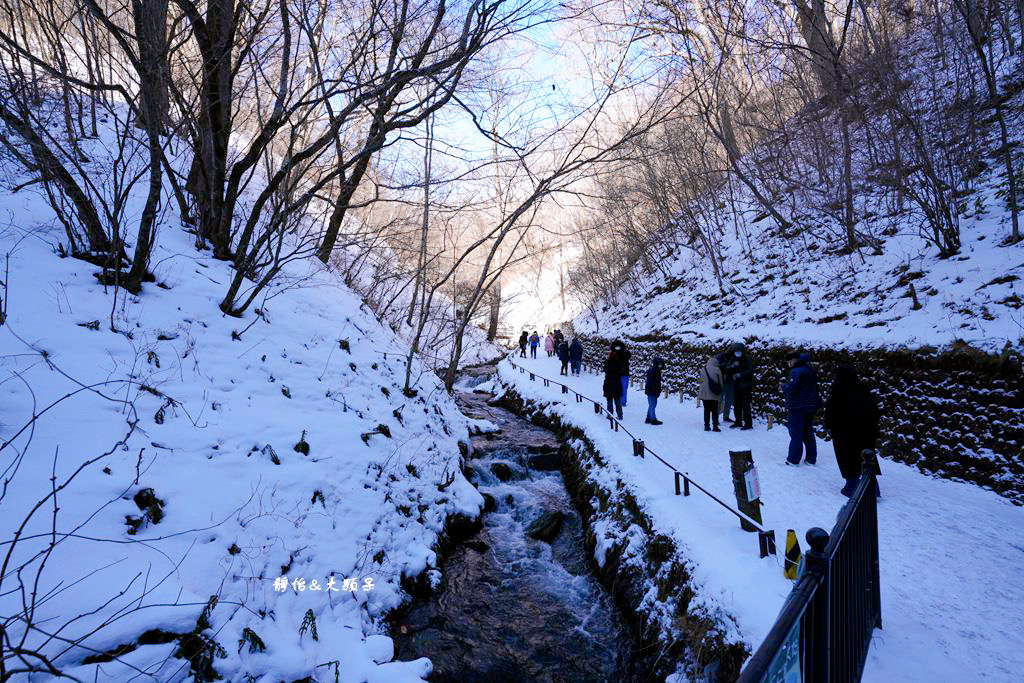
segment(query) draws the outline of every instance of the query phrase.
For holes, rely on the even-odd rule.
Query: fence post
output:
[[[543,385],[546,387],[550,386],[549,385],[549,380],[545,378],[543,380]]]
[[[769,555],[776,555],[775,533],[773,529],[765,532],[759,532],[759,539],[760,557],[763,558]]]
[[[534,373],[530,372],[529,377],[530,381],[535,381],[535,377]]]
[[[645,445],[643,441],[634,439],[633,442],[633,453],[634,457],[639,457],[643,458],[644,456]]]
[[[600,403],[594,402],[594,413],[596,414],[600,414],[602,410]]]
[[[564,394],[567,394],[569,391],[567,386],[563,385],[561,385],[562,392],[560,393]]]
[[[680,481],[681,475],[677,470],[674,474],[675,486],[675,495],[677,496],[681,495]]]
[[[865,494],[866,500],[861,500],[861,505],[867,506],[865,513],[868,518],[866,523],[872,531],[869,535],[868,546],[867,550],[872,560],[871,571],[872,594],[873,604],[878,608],[874,626],[878,628],[882,628],[881,614],[879,544],[877,530],[877,505],[878,487],[876,477],[880,472],[875,451],[866,448],[862,453],[862,476],[869,476],[871,484]]]
[[[578,393],[575,394],[576,398],[576,402],[578,403],[582,402],[582,398],[580,394]]]
[[[829,560],[824,551],[829,541],[829,535],[824,529],[814,527],[807,531],[805,538],[810,546],[805,556],[805,570],[818,576],[819,583],[805,617],[805,625],[801,634],[804,644],[806,680],[810,681],[828,683],[832,677],[829,670],[830,664],[830,647],[833,625],[831,621],[831,587],[829,581]],[[811,618],[807,625],[807,616]]]

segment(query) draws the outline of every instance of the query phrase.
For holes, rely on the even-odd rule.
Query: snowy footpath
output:
[[[721,433],[703,431],[703,411],[692,399],[660,398],[657,412],[661,427],[643,424],[648,402],[641,389],[630,388],[623,424],[657,454],[724,501],[734,502],[728,451],[751,450],[760,476],[765,527],[776,530],[781,555],[758,559],[758,535],[741,531],[736,517],[696,490],[690,497],[675,497],[673,472],[654,458],[634,458],[629,435],[611,430],[607,419],[594,413],[592,402],[576,403],[574,394],[563,395],[558,385],[543,386],[542,377],[562,382],[586,397],[602,401],[602,376],[560,377],[558,359],[541,357],[515,360],[538,375],[535,382],[505,361],[499,365],[499,378],[526,398],[550,404],[547,409],[584,430],[608,461],[608,480],[622,479],[663,532],[673,537],[693,564],[693,575],[704,601],[713,602],[734,616],[743,639],[755,650],[767,634],[793,583],[783,577],[781,554],[787,528],[795,530],[805,551],[804,532],[815,525],[830,531],[846,498],[840,492],[842,482],[830,443],[819,439],[817,465],[784,466],[789,437],[783,424],[769,429],[756,417],[754,431],[733,430],[726,422]],[[929,477],[908,465],[881,460],[879,523],[883,629],[874,632],[863,681],[1018,681],[1024,666],[1024,609],[1024,510],[993,493],[968,484]]]

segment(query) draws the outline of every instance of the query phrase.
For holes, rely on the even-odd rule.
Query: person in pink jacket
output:
[[[555,348],[554,341],[554,337],[550,333],[546,335],[544,344],[548,357],[550,357],[554,354]]]

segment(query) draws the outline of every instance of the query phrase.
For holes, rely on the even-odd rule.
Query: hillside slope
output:
[[[885,107],[894,94],[872,82],[871,63],[861,65],[852,105],[860,117],[851,125],[854,202],[859,249],[846,248],[836,180],[821,173],[820,166],[842,168],[836,116],[819,102],[807,106],[776,136],[747,151],[743,166],[759,178],[760,191],[792,225],[780,227],[743,184],[729,177],[719,195],[704,197],[701,211],[694,211],[722,266],[721,281],[715,276],[703,243],[684,234],[694,226],[666,226],[648,271],[635,267],[621,290],[575,318],[576,330],[608,337],[678,336],[691,341],[737,340],[752,336],[777,342],[839,345],[848,347],[947,346],[958,341],[989,351],[1001,351],[1007,343],[1019,349],[1024,332],[1024,242],[1009,246],[1010,214],[998,130],[981,82],[964,92],[964,82],[942,72],[944,53],[925,25],[899,44],[902,96],[911,104],[933,153],[945,163],[965,164],[950,172],[958,186],[949,189],[960,231],[960,252],[943,259],[933,242],[926,210],[909,197],[927,194],[913,168],[903,168],[879,139],[899,141],[908,134],[892,135]],[[996,55],[1011,145],[1019,146],[1024,128],[1020,54]]]
[[[467,423],[435,375],[415,359],[416,396],[403,396],[407,346],[376,320],[356,295],[314,264],[293,262],[260,307],[262,317],[228,318],[216,308],[229,278],[229,265],[193,248],[190,236],[175,225],[164,225],[152,262],[157,281],[136,297],[97,283],[90,264],[55,255],[62,232],[40,197],[27,191],[0,199],[9,219],[0,238],[9,257],[6,285],[8,319],[0,329],[0,464],[4,483],[0,499],[0,537],[7,539],[0,597],[7,638],[82,680],[158,679],[296,680],[311,675],[360,681],[419,681],[431,670],[428,660],[392,664],[392,643],[381,631],[381,617],[404,600],[400,582],[437,565],[434,548],[450,515],[476,515],[483,500],[460,473],[459,439],[466,439]],[[7,669],[43,665],[40,657],[3,651]]]

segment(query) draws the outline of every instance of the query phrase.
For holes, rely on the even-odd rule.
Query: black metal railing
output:
[[[807,531],[806,538],[811,549],[805,554],[805,569],[788,597],[773,627],[740,676],[739,683],[846,683],[860,680],[873,631],[881,626],[877,516],[877,463],[873,451],[865,451],[862,474],[850,499],[840,513],[831,535],[817,527]]]

